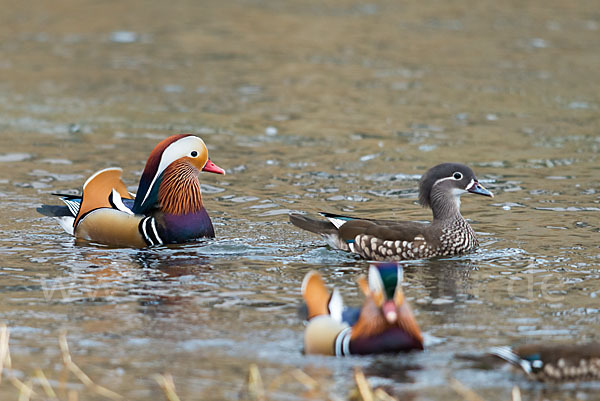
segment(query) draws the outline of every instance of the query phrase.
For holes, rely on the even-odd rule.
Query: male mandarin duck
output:
[[[423,349],[423,337],[409,305],[405,298],[401,287],[402,277],[402,269],[397,263],[373,264],[369,267],[368,280],[362,275],[359,279],[359,285],[366,298],[361,309],[344,308],[340,294],[335,288],[330,295],[321,276],[315,271],[309,271],[302,282],[302,294],[306,304],[308,322],[304,335],[304,349],[307,354],[319,354],[339,356],[402,352]]]
[[[67,206],[44,205],[37,209],[39,213],[57,218],[60,224],[68,233],[80,238],[112,246],[141,247],[171,243],[179,243],[205,237],[214,238],[214,229],[210,218],[203,204],[198,174],[203,171],[219,174],[226,174],[224,170],[213,163],[208,157],[208,151],[203,140],[190,134],[182,134],[168,137],[159,143],[151,153],[146,163],[135,197],[129,193],[121,179],[122,170],[118,168],[107,168],[92,175],[84,184],[82,196],[59,195]]]
[[[558,382],[592,380],[600,380],[600,343],[590,343],[577,345],[551,344],[528,344],[516,348],[504,347],[496,347],[490,350],[490,354],[500,358],[523,370],[531,379],[547,382]]]
[[[417,259],[461,254],[474,249],[479,245],[474,231],[460,213],[460,196],[466,193],[472,193],[492,197],[494,195],[480,184],[471,168],[460,163],[443,163],[431,168],[422,176],[419,186],[419,202],[422,206],[432,208],[433,220],[430,224],[406,221],[377,220],[358,218],[327,213],[320,213],[328,221],[311,218],[301,214],[289,214],[290,222],[301,228],[321,235],[335,248],[355,253],[366,259],[381,261]]]

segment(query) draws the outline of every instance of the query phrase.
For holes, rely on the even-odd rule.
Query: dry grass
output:
[[[259,370],[257,364],[251,364],[249,368],[248,388],[249,394],[251,399],[258,401],[265,401],[266,399],[264,386],[262,378]]]
[[[248,395],[251,400],[260,401],[269,401],[269,395],[275,392],[280,386],[291,378],[304,385],[304,387],[312,392],[309,398],[314,399],[336,401],[340,400],[339,396],[327,393],[321,386],[319,382],[302,371],[297,369],[282,374],[274,378],[269,386],[265,387],[264,383],[257,365],[252,363],[249,370],[248,385]],[[398,399],[389,394],[382,388],[373,389],[363,372],[358,366],[354,371],[354,379],[355,387],[346,398],[355,401],[399,401]],[[466,401],[486,401],[481,397],[475,391],[469,388],[455,378],[449,378],[449,386],[461,397]],[[521,401],[521,394],[518,386],[514,386],[512,390],[512,401]]]
[[[374,390],[372,388],[364,374],[360,368],[355,368],[354,377],[355,382],[356,386],[356,392],[358,393],[358,397],[352,397],[361,401],[398,401],[397,398],[390,395],[381,388],[378,388]]]
[[[28,401],[32,399],[60,400],[55,390],[41,369],[36,369],[33,377],[28,378],[24,382],[18,379],[13,372],[9,344],[9,338],[10,334],[6,325],[0,324],[0,383],[2,382],[2,378],[6,378],[19,392],[18,401]],[[115,392],[97,384],[75,364],[72,359],[67,342],[66,333],[62,333],[59,337],[59,344],[61,351],[63,364],[67,372],[72,374],[91,392],[101,396],[104,398],[115,401],[124,400],[124,397]],[[79,398],[79,393],[73,390],[64,391],[66,401],[77,401]],[[63,382],[68,380],[68,373]]]
[[[480,396],[473,390],[469,388],[455,378],[451,378],[449,381],[450,387],[466,401],[485,401],[485,399]],[[515,385],[512,390],[512,401],[521,401],[521,395],[520,388]]]
[[[169,374],[162,375],[155,375],[155,379],[163,390],[168,401],[180,401],[180,399],[176,393],[175,389],[175,385],[172,376]]]
[[[455,378],[451,378],[449,383],[451,387],[455,392],[463,397],[465,401],[486,401],[472,390],[456,379]]]
[[[341,398],[337,395],[327,393],[322,387],[318,381],[299,369],[295,369],[281,374],[273,379],[268,387],[265,387],[259,370],[257,364],[252,364],[249,369],[248,386],[248,392],[251,400],[260,401],[265,401],[269,400],[268,394],[273,393],[291,378],[302,385],[306,390],[310,392],[310,398],[323,400],[338,401],[347,397]],[[355,389],[352,390],[347,398],[360,401],[399,401],[380,388],[373,390],[361,369],[357,367],[354,373]]]
[[[89,389],[93,392],[106,398],[113,400],[122,400],[124,397],[110,390],[95,383],[72,361],[66,337],[66,333],[62,333],[59,337],[59,344],[61,349],[63,362],[66,368],[84,384]]]

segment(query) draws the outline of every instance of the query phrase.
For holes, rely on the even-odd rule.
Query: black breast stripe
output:
[[[162,245],[163,241],[158,234],[156,227],[156,223],[154,217],[144,217],[140,222],[138,226],[139,231],[147,245],[151,246],[158,245]]]

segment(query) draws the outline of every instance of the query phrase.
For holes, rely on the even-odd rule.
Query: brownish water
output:
[[[481,353],[491,346],[530,342],[600,340],[599,197],[600,15],[596,1],[424,1],[420,2],[290,1],[147,1],[113,2],[55,0],[51,2],[4,2],[0,16],[0,202],[0,317],[11,329],[12,363],[24,381],[39,367],[56,383],[62,371],[57,336],[66,329],[74,359],[93,379],[132,400],[162,399],[153,374],[171,372],[181,400],[248,398],[245,386],[249,363],[257,362],[266,384],[279,380],[269,394],[272,399],[322,399],[326,394],[344,399],[352,386],[352,368],[360,365],[374,382],[404,400],[460,400],[447,386],[455,377],[490,401],[510,399],[512,385],[520,385],[525,400],[598,399],[598,385],[540,386],[506,370],[484,370],[453,356],[462,352]],[[353,281],[368,265],[324,246],[324,242],[287,224],[287,213],[292,210],[346,212],[358,215],[426,220],[430,213],[415,205],[417,179],[427,168],[444,160],[469,163],[496,198],[463,197],[463,214],[471,220],[483,246],[477,252],[463,257],[408,263],[405,291],[427,338],[427,351],[421,354],[340,359],[301,355],[303,325],[297,316],[301,278],[309,269],[318,269],[342,290],[348,304],[361,303]],[[228,176],[202,175],[205,203],[215,223],[218,241],[146,250],[117,250],[77,244],[53,222],[35,213],[36,205],[55,201],[49,193],[78,188],[95,169],[122,166],[126,182],[134,191],[145,159],[159,139],[178,132],[198,133],[208,144],[212,160],[227,170]],[[318,380],[322,392],[309,392],[288,373],[297,367]],[[4,380],[0,386],[1,400],[17,399],[17,391]],[[85,390],[71,377],[69,387],[83,392],[80,399],[103,399]]]

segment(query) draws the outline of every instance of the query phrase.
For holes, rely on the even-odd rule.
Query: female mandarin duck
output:
[[[321,213],[328,221],[314,219],[300,214],[289,214],[291,223],[301,228],[321,235],[335,248],[356,253],[366,259],[382,261],[416,259],[461,254],[477,248],[478,244],[474,231],[460,213],[460,195],[467,193],[472,193],[492,197],[492,193],[483,187],[478,181],[473,171],[467,166],[457,163],[443,163],[428,170],[421,178],[419,188],[419,203],[424,207],[430,207],[434,213],[431,225],[417,222],[363,219],[326,213]]]
[[[377,265],[373,264],[369,267],[368,282],[363,275],[359,280],[359,285],[366,298],[361,309],[344,309],[340,294],[335,290],[330,294],[319,274],[313,270],[305,276],[302,285],[302,292],[308,311],[308,323],[304,336],[304,348],[306,353],[342,356],[353,354],[371,354],[397,352],[423,349],[423,336],[401,289],[402,271],[396,262]]]
[[[592,380],[600,380],[600,343],[590,343],[586,344],[530,344],[521,346],[517,348],[503,347],[495,347],[489,353],[500,358],[523,370],[531,379],[546,382],[558,382]]]
[[[141,247],[171,243],[179,243],[205,237],[215,237],[212,223],[203,204],[198,174],[202,171],[225,174],[224,170],[209,160],[207,148],[201,138],[188,134],[170,136],[160,142],[151,153],[146,163],[135,198],[129,193],[121,179],[122,170],[118,168],[108,168],[95,173],[84,183],[82,196],[59,195],[67,206],[42,205],[38,210],[42,214],[55,217],[66,231],[76,237],[113,246]]]

